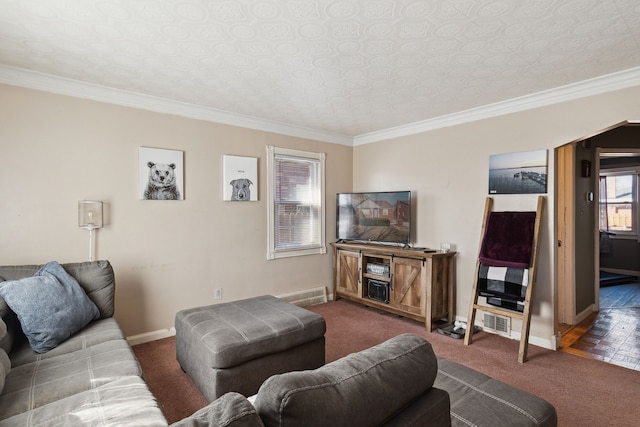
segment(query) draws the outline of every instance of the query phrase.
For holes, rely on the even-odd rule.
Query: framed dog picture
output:
[[[184,177],[183,152],[174,150],[139,147],[139,199],[144,200],[183,200],[184,190],[183,183]]]
[[[227,155],[223,155],[223,201],[257,201],[258,197],[257,182],[258,178],[257,173],[257,158]]]

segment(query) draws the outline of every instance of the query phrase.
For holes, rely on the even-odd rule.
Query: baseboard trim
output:
[[[576,315],[574,325],[578,325],[590,315],[594,312],[597,311],[596,308],[595,304],[591,304],[584,310]]]
[[[292,304],[297,305],[302,307],[324,303],[328,301],[326,286],[319,286],[314,288],[310,288],[281,295],[277,295],[277,297]]]
[[[621,269],[607,268],[602,268],[601,266],[600,270],[603,271],[616,274],[626,275],[640,277],[640,271],[628,270]]]
[[[174,327],[170,327],[172,328],[159,330],[141,334],[131,336],[126,338],[130,346],[132,346],[170,337],[175,336],[176,332]]]

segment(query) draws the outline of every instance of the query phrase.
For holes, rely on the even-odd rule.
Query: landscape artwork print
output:
[[[548,167],[547,150],[537,150],[533,151],[521,152],[514,153],[491,155],[489,162],[489,194],[522,194],[543,193],[547,193],[547,173]]]

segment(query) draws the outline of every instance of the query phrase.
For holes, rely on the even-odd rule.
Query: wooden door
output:
[[[575,238],[574,234],[575,202],[575,143],[570,143],[557,148],[556,153],[557,187],[556,191],[557,197],[556,216],[555,220],[557,237],[556,248],[558,310],[558,315],[561,323],[572,325],[577,324],[576,318],[575,283]]]
[[[392,263],[392,280],[390,304],[399,309],[412,313],[420,315],[425,315],[426,282],[426,277],[423,266],[425,260],[398,257],[394,257]]]
[[[361,297],[360,264],[360,257],[358,252],[343,250],[337,250],[337,268],[336,289],[338,293],[352,295],[357,297]]]

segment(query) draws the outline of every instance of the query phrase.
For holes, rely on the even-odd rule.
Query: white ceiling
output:
[[[538,100],[563,91],[579,97],[577,88],[601,91],[640,84],[640,2],[636,0],[436,0],[418,1],[386,0],[174,0],[0,0],[0,81],[118,102],[157,109],[170,109],[169,105],[195,116],[252,127],[281,127],[285,133],[300,133],[338,142],[355,142],[392,130],[419,130],[421,124],[458,114],[538,96]]]

